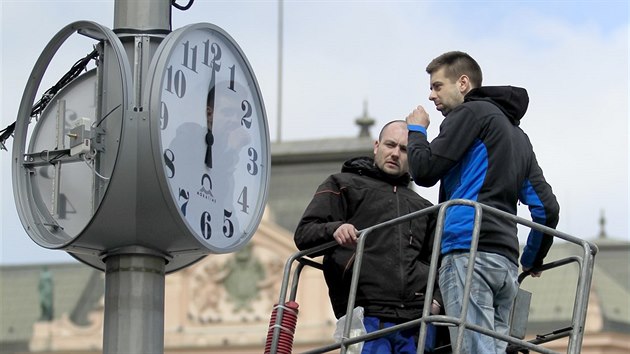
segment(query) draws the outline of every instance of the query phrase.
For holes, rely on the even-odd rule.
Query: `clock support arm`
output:
[[[91,155],[95,152],[104,151],[103,138],[105,134],[105,129],[98,127],[90,128],[89,118],[84,119],[83,124],[78,125],[71,129],[67,135],[70,139],[70,147],[66,148],[64,138],[65,133],[63,124],[65,120],[65,100],[59,100],[59,104],[57,120],[56,148],[51,150],[44,150],[36,152],[24,153],[22,165],[26,167],[38,167],[53,164],[55,167],[55,174],[56,176],[64,163],[83,161],[83,155],[87,154]]]
[[[59,103],[57,107],[57,118],[56,123],[57,127],[56,142],[56,150],[63,150],[65,146],[64,131],[65,127],[64,127],[66,107],[66,100],[59,100]],[[59,215],[60,182],[61,170],[62,164],[58,159],[54,164],[53,192],[52,195],[52,206],[51,215]]]

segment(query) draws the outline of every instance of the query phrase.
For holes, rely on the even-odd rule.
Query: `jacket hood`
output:
[[[527,110],[529,101],[528,93],[524,88],[509,86],[484,86],[473,89],[465,96],[464,101],[488,101],[499,107],[502,111],[514,125],[519,125],[521,119],[525,114]]]
[[[343,165],[341,171],[352,173],[382,180],[390,184],[398,186],[408,186],[411,180],[410,175],[406,173],[400,176],[391,175],[384,172],[376,166],[373,158],[367,157],[358,157],[347,160]]]

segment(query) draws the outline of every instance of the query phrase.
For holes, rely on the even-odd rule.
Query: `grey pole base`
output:
[[[160,354],[164,353],[164,309],[165,269],[166,257],[158,252],[138,247],[133,247],[108,254],[105,259],[106,266],[105,289],[103,348],[103,354],[155,353]]]

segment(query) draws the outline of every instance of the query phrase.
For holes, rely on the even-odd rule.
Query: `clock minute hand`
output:
[[[214,108],[215,94],[215,77],[213,72],[210,82],[209,91],[207,96],[206,107],[207,131],[205,136],[205,140],[207,147],[204,162],[208,168],[212,168],[212,146],[214,142],[213,129]]]

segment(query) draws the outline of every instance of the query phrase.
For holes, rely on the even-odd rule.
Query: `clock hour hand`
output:
[[[208,129],[205,137],[205,141],[207,145],[206,153],[204,162],[208,168],[212,168],[212,146],[214,142],[214,137],[211,129]]]

